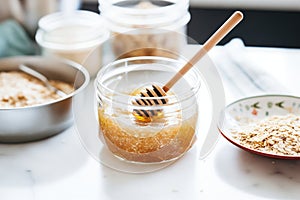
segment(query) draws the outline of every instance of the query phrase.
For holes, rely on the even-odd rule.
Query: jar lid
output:
[[[189,0],[148,0],[150,1],[142,0],[138,1],[130,0],[99,0],[99,9],[100,13],[110,24],[110,25],[114,23],[124,27],[131,28],[166,28],[174,26],[181,26],[186,24],[190,19],[190,15],[188,11],[189,4]]]
[[[48,15],[40,19],[38,23],[39,27],[35,37],[38,44],[44,47],[52,49],[69,50],[88,48],[100,44],[106,40],[109,36],[109,32],[104,25],[102,17],[98,14],[90,11],[77,10],[79,11],[65,12],[59,12]]]

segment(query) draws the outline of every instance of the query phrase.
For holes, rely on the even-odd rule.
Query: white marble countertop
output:
[[[78,133],[78,127],[74,126],[53,137],[40,141],[22,144],[0,144],[0,200],[7,200],[21,199],[26,200],[68,199],[77,200],[81,199],[98,200],[138,199],[173,200],[220,199],[254,199],[258,200],[275,199],[299,199],[300,193],[300,161],[277,160],[254,155],[239,149],[220,137],[213,151],[204,159],[199,159],[199,145],[195,146],[182,158],[173,164],[156,172],[141,174],[130,174],[117,171],[107,167],[98,162],[89,152]],[[281,84],[277,91],[287,88],[289,94],[299,95],[299,75],[300,49],[284,49],[249,47],[244,48],[243,57],[238,54],[232,52],[232,44],[215,47],[209,54],[223,78],[226,95],[226,104],[241,97],[268,92],[255,89],[246,83],[243,88],[237,86],[231,79],[230,75],[235,74],[234,65],[243,61],[245,66],[254,69],[262,69],[261,74],[266,73],[272,77],[273,85]],[[193,52],[200,46],[190,46],[188,51]],[[90,131],[92,127],[87,123],[86,132]],[[86,92],[92,91],[92,83]],[[242,82],[247,80],[237,79]]]

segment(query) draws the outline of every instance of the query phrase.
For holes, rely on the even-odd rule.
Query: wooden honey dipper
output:
[[[156,85],[152,85],[152,89],[146,88],[140,92],[140,97],[150,97],[152,98],[146,99],[136,99],[131,103],[138,106],[147,106],[162,105],[167,104],[168,100],[167,98],[158,98],[156,99],[152,97],[160,97],[167,96],[166,94],[175,83],[186,73],[210,50],[221,40],[243,19],[243,14],[239,11],[237,11],[232,14],[214,34],[204,43],[202,48],[181,68],[181,70],[176,73],[162,88]],[[135,109],[133,112],[139,116],[148,118],[152,116],[156,115],[157,111],[153,110],[139,110]]]

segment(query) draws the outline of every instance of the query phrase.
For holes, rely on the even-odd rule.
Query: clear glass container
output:
[[[189,4],[189,0],[99,0],[99,10],[105,21],[108,28],[111,32],[112,37],[112,49],[117,58],[121,58],[139,56],[159,56],[175,58],[180,54],[184,44],[186,44],[186,26],[190,19],[190,13],[188,12]]]
[[[38,24],[39,26],[35,37],[37,42],[42,48],[42,54],[46,56],[56,56],[65,58],[76,62],[83,65],[88,71],[91,76],[95,76],[102,64],[102,43],[109,38],[109,31],[104,26],[102,17],[96,13],[88,11],[78,10],[79,11],[59,12],[47,15],[40,19]]]
[[[102,68],[99,72],[95,81],[95,85],[97,101],[97,108],[99,127],[99,137],[105,146],[117,157],[123,160],[135,163],[161,163],[175,160],[185,154],[192,146],[196,139],[197,126],[198,122],[198,110],[197,97],[200,86],[200,73],[197,68],[192,69],[183,77],[167,92],[167,96],[163,97],[141,97],[140,92],[154,84],[161,87],[183,66],[184,62],[165,57],[145,56],[139,56],[118,60]],[[144,101],[153,101],[166,100],[168,104],[148,106],[135,105],[133,102],[140,98]],[[149,117],[141,116],[136,113],[137,110],[151,113]]]

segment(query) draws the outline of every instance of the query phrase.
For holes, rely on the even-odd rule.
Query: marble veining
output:
[[[209,156],[202,160],[198,157],[199,147],[195,147],[175,163],[156,172],[143,174],[129,174],[116,171],[105,166],[92,157],[82,144],[75,127],[72,127],[53,137],[40,141],[21,144],[0,144],[0,200],[43,200],[64,199],[81,200],[85,199],[94,200],[115,200],[120,199],[141,200],[180,200],[184,199],[193,200],[206,199],[211,200],[220,199],[245,200],[266,200],[271,199],[288,200],[298,200],[300,196],[300,161],[294,160],[279,160],[255,155],[240,149],[220,137],[216,146]],[[245,57],[252,60],[256,57],[255,63],[260,63],[262,67],[272,65],[279,73],[281,83],[295,94],[300,86],[287,77],[299,76],[300,50],[292,50],[245,47]],[[217,47],[210,52],[211,58],[220,69],[220,73],[224,73],[224,69],[229,70],[223,80],[228,102],[246,95],[254,94],[258,91],[245,92],[241,93],[236,88],[236,83],[231,82],[230,65],[231,61],[227,55],[231,45],[224,47]],[[281,63],[288,63],[289,70],[282,70]],[[189,46],[189,51],[194,52],[200,46]],[[276,77],[276,73],[272,72],[272,76]],[[239,84],[239,90],[243,89]],[[222,68],[224,64],[228,65]]]

